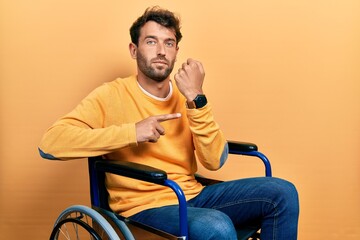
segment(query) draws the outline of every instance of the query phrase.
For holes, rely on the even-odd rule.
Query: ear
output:
[[[131,57],[134,59],[138,58],[137,57],[137,47],[134,43],[130,43],[129,45],[129,49]]]

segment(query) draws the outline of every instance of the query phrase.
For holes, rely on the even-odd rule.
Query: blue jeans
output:
[[[189,238],[197,240],[208,240],[212,239],[219,240],[233,240],[237,239],[236,228],[246,227],[261,228],[261,240],[293,240],[297,239],[297,230],[299,210],[299,204],[297,191],[293,184],[284,180],[276,178],[271,178],[261,177],[259,178],[251,178],[225,182],[205,187],[201,193],[196,197],[188,201],[188,216]],[[173,205],[145,210],[130,217],[132,219],[165,231],[175,235],[179,233],[178,225],[179,221],[179,210],[177,205]]]

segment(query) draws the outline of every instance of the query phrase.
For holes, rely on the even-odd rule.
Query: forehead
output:
[[[140,38],[144,39],[145,38],[150,36],[153,37],[161,38],[166,39],[176,39],[175,32],[173,29],[169,28],[167,28],[153,21],[149,21],[141,28],[140,33]]]

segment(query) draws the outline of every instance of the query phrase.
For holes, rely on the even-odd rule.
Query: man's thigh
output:
[[[205,187],[201,193],[195,198],[188,202],[189,206],[200,208],[207,208],[219,210],[229,216],[233,222],[235,226],[243,226],[260,227],[263,216],[266,209],[272,209],[274,205],[278,204],[278,201],[281,201],[282,189],[287,187],[291,187],[291,184],[281,179],[273,178],[260,177],[258,178],[249,178],[225,182]]]
[[[188,207],[187,209],[189,233],[189,239],[236,239],[236,230],[230,218],[223,212],[213,209],[209,209],[192,207]],[[174,235],[179,235],[179,208],[176,204],[172,206],[166,206],[143,211],[129,218],[134,220],[154,227]]]

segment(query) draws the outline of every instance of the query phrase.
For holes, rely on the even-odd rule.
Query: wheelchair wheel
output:
[[[117,234],[110,224],[101,214],[94,210],[90,208],[85,206],[76,205],[68,208],[63,211],[59,216],[56,221],[52,232],[49,240],[69,240],[73,239],[80,240],[84,239],[99,240],[121,240]]]

